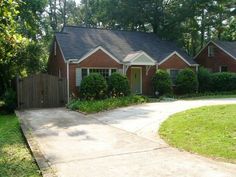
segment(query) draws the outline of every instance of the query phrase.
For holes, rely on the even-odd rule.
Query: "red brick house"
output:
[[[97,72],[101,74],[106,78],[114,72],[119,72],[126,75],[129,79],[132,92],[135,93],[150,95],[152,94],[152,88],[151,79],[158,68],[164,69],[168,70],[173,78],[175,78],[179,70],[183,69],[187,67],[197,70],[198,64],[182,50],[176,46],[173,42],[160,40],[154,33],[133,32],[87,28],[71,26],[65,26],[61,33],[56,33],[48,64],[48,70],[49,74],[56,75],[60,77],[67,77],[68,85],[68,92],[78,94],[78,89],[82,79],[91,73]]]
[[[236,72],[236,42],[220,41],[215,41],[217,42],[210,41],[197,55],[195,58],[195,60],[197,63],[213,72]]]

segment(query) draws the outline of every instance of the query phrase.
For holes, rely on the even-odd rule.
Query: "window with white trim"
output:
[[[81,75],[82,75],[82,79],[83,79],[87,76],[92,73],[98,73],[102,75],[105,79],[109,79],[108,78],[112,73],[117,72],[117,69],[113,69],[101,68],[82,68]]]
[[[228,72],[228,67],[226,66],[220,66],[220,72]]]
[[[177,77],[180,71],[179,69],[170,69],[169,71],[172,82],[173,85],[175,85]]]
[[[208,57],[214,57],[214,46],[213,45],[209,45],[208,48]]]

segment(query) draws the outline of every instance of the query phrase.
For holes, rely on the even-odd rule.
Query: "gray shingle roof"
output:
[[[56,38],[62,50],[66,60],[71,59],[80,59],[89,52],[100,46],[107,50],[110,53],[119,60],[122,61],[128,54],[139,51],[144,51],[159,63],[168,56],[175,51],[179,53],[183,57],[191,64],[196,64],[191,57],[190,57],[173,42],[160,40],[154,33],[132,32],[113,30],[108,30],[91,28],[87,28],[71,26],[66,26],[61,33],[56,33]]]
[[[236,41],[231,42],[227,41],[216,41],[215,43],[226,51],[230,54],[235,58],[236,58]]]

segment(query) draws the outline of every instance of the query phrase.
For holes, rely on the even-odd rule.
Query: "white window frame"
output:
[[[81,80],[83,80],[82,75],[82,70],[85,69],[87,70],[87,76],[91,75],[90,74],[90,69],[102,69],[100,70],[105,69],[107,70],[108,68],[109,72],[109,76],[111,76],[112,72],[113,69],[114,69],[118,72],[119,72],[119,68],[110,68],[98,67],[81,67],[80,70],[81,68],[81,73],[80,71],[81,77],[80,75]],[[78,83],[79,85],[76,86],[80,86],[80,84],[81,83]],[[77,80],[77,75],[76,78]]]
[[[167,70],[169,71],[168,72],[171,78],[172,86],[175,86],[175,82],[174,84],[171,76],[171,70],[178,70],[179,72],[178,73],[182,71],[184,69],[171,68]]]
[[[225,72],[228,72],[228,66],[224,65],[223,65],[219,67],[219,72],[222,72],[222,67],[227,67],[227,71]]]
[[[213,45],[209,45],[208,48],[208,57],[214,57],[215,55],[214,50],[214,46]]]

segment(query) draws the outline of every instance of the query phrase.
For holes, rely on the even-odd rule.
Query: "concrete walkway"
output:
[[[21,117],[31,131],[40,149],[47,160],[56,172],[57,176],[64,177],[235,177],[236,171],[236,165],[219,162],[175,149],[170,147],[157,136],[157,129],[161,123],[171,114],[188,109],[205,105],[226,104],[236,103],[236,99],[221,99],[219,100],[189,101],[183,101],[146,104],[127,108],[123,108],[103,113],[87,116],[64,109],[48,109],[23,111],[19,113]]]

